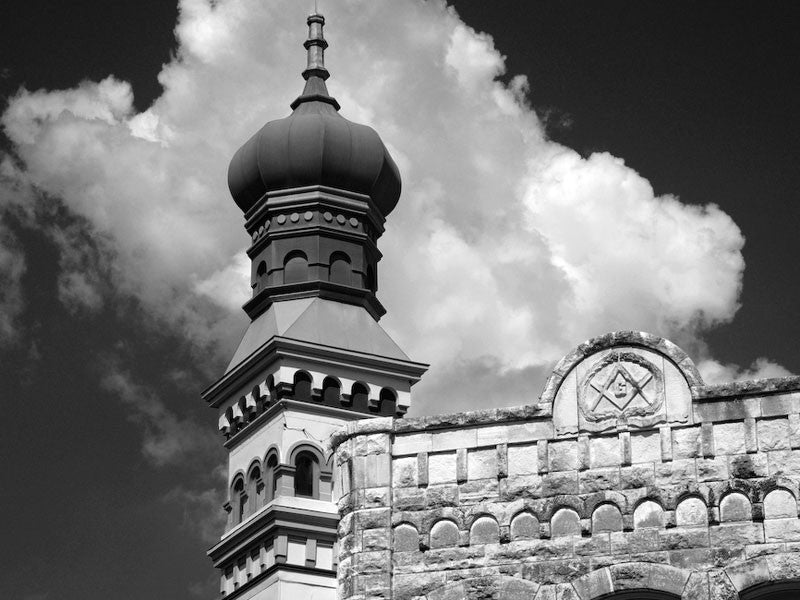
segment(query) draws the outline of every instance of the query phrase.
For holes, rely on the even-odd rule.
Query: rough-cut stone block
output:
[[[497,453],[495,449],[487,449],[485,450],[470,450],[468,454],[468,480],[489,479],[497,479]]]
[[[685,459],[683,460],[675,460],[671,462],[659,464],[655,465],[656,477],[656,483],[658,486],[673,485],[682,485],[689,481],[696,481],[696,474],[695,461],[691,459]]]
[[[800,414],[790,414],[788,418],[789,422],[790,438],[790,445],[792,449],[800,448]]]
[[[745,440],[745,448],[747,453],[753,453],[757,452],[757,442],[756,423],[755,418],[744,418]]]
[[[733,546],[740,547],[746,544],[764,543],[764,528],[760,523],[744,522],[739,523],[724,523],[718,526],[714,526],[709,529],[710,543],[712,547],[724,547]]]
[[[727,567],[725,571],[731,582],[737,591],[741,591],[758,584],[771,579],[768,564],[766,558],[758,558],[741,564],[734,564]]]
[[[393,487],[406,487],[417,486],[418,482],[417,477],[417,457],[404,457],[394,459],[392,466],[392,483]]]
[[[613,592],[614,588],[610,572],[608,568],[600,568],[578,578],[572,582],[573,587],[578,596],[582,599],[589,599],[598,597]]]
[[[617,507],[611,504],[602,504],[593,511],[592,518],[592,531],[593,535],[597,533],[620,531],[622,530],[622,515]]]
[[[512,541],[527,539],[534,539],[539,537],[539,522],[537,518],[530,513],[524,512],[515,516],[511,522],[510,529],[510,536]]]
[[[509,477],[515,477],[519,475],[526,475],[535,474],[538,472],[536,447],[533,443],[529,445],[517,445],[508,447],[508,465]]]
[[[459,448],[456,452],[456,482],[462,483],[468,480],[468,450],[465,448]]]
[[[679,503],[675,512],[676,523],[678,527],[708,526],[708,513],[706,505],[700,498],[694,497],[689,497]]]
[[[745,454],[744,429],[744,424],[742,420],[737,422],[713,424],[714,442],[717,455],[726,455]]]
[[[634,511],[634,526],[636,529],[649,528],[663,528],[664,524],[664,512],[661,506],[657,503],[651,500],[646,500],[639,504]]]
[[[672,460],[672,430],[668,427],[662,427],[659,429],[661,446],[661,460],[665,462]]]
[[[639,433],[631,433],[630,437],[631,451],[631,462],[634,464],[648,462],[657,462],[661,460],[660,434],[658,430]]]
[[[706,572],[692,572],[686,584],[683,591],[682,597],[694,600],[710,600],[708,576]]]
[[[701,427],[684,427],[682,428],[672,428],[672,434],[673,446],[672,450],[674,459],[678,459],[695,458],[701,455],[701,447],[700,443]]]
[[[428,456],[428,452],[421,452],[417,454],[417,477],[418,485],[423,486],[427,486],[429,482]]]
[[[371,454],[380,454],[390,451],[392,444],[390,437],[388,433],[378,433],[374,434],[354,436],[353,441],[352,451],[355,456],[365,456]]]
[[[417,433],[415,434],[400,434],[396,435],[392,447],[392,453],[396,456],[415,454],[422,452],[429,452],[432,446],[430,433]]]
[[[698,481],[722,481],[728,479],[728,464],[727,457],[721,456],[721,457],[706,459],[696,459],[696,466]]]
[[[429,591],[440,589],[446,582],[446,576],[445,572],[428,571],[423,573],[395,574],[392,579],[392,592],[393,598],[403,599],[420,598],[425,598]],[[442,600],[438,598],[435,600]]]
[[[708,532],[706,528],[692,527],[694,528],[676,528],[658,531],[662,550],[674,551],[699,548],[708,549]]]
[[[549,471],[563,471],[576,470],[578,467],[578,456],[577,452],[578,448],[577,441],[573,440],[553,442],[548,444],[548,454],[549,462],[548,467]]]
[[[397,510],[421,510],[427,507],[427,497],[426,490],[418,488],[397,488],[392,491],[393,501],[393,507]]]
[[[467,429],[445,430],[431,433],[431,447],[433,451],[442,450],[455,450],[458,448],[471,448],[477,446],[477,438],[476,429],[472,428]]]
[[[487,516],[482,516],[475,520],[470,529],[470,545],[495,544],[499,544],[499,526],[497,522],[493,517]]]
[[[800,471],[800,451],[794,450],[777,450],[764,453],[760,453],[755,456],[767,458],[770,476],[776,476],[785,475],[792,477]]]
[[[715,422],[741,420],[750,417],[755,417],[760,416],[760,401],[756,398],[749,398],[745,399],[729,399],[713,401],[704,400],[695,403],[694,408],[695,415],[697,420],[705,422]]]
[[[622,467],[620,470],[620,487],[623,489],[650,487],[655,485],[655,472],[653,463],[642,463],[644,464],[635,465],[628,467]]]
[[[505,493],[503,500],[510,501],[520,498],[537,498],[542,496],[542,476],[536,475],[531,475],[527,476],[519,476],[507,479]]]
[[[796,392],[773,395],[762,397],[761,402],[761,416],[766,417],[788,415],[792,413],[796,413],[800,411],[800,393]]]
[[[551,537],[580,536],[581,529],[579,516],[573,509],[563,508],[557,511],[550,520]]]
[[[590,493],[607,490],[617,490],[620,486],[620,469],[613,467],[606,468],[590,469],[579,474],[580,482],[580,493]]]
[[[391,540],[392,536],[391,531],[387,528],[380,528],[378,529],[365,530],[362,534],[362,550],[367,552],[389,550],[391,547]]]
[[[443,485],[429,486],[426,490],[426,508],[439,508],[444,507],[457,506],[459,502],[459,488],[456,484],[449,485],[445,484]]]
[[[713,423],[701,423],[701,455],[706,458],[715,456],[715,450],[713,430]]]
[[[456,452],[446,452],[444,453],[432,453],[428,455],[428,484],[431,485],[456,482]]]
[[[394,537],[393,542],[395,552],[415,551],[419,550],[419,535],[417,530],[413,525],[406,523],[397,526],[394,530]]]
[[[541,476],[542,483],[541,492],[543,496],[565,495],[578,493],[578,475],[577,471],[562,471],[564,472],[550,473]]]
[[[726,495],[720,502],[720,521],[725,522],[746,521],[750,521],[752,517],[752,508],[750,500],[745,494],[738,492],[734,492]]]
[[[658,530],[655,526],[643,529],[638,529],[625,535],[630,553],[650,553],[660,550],[660,540]]]
[[[770,573],[774,581],[790,581],[800,579],[800,556],[796,553],[783,553],[767,557],[767,561]]]
[[[590,467],[594,468],[601,467],[617,466],[621,464],[621,455],[619,439],[617,436],[604,436],[589,439],[590,453]]]
[[[388,454],[371,454],[366,457],[366,472],[365,487],[373,487],[388,486],[391,482],[391,456]]]
[[[769,467],[767,454],[741,454],[728,457],[729,469],[729,474],[731,478],[740,479],[745,479],[765,477],[769,476]]]
[[[480,480],[469,481],[463,484],[459,485],[459,497],[462,503],[469,504],[489,502],[493,502],[499,500],[499,481],[496,479],[478,479]]]
[[[547,440],[543,440],[537,443],[537,465],[539,474],[548,472],[549,458],[549,444]]]
[[[497,478],[506,478],[508,475],[508,444],[502,443],[497,445]]]
[[[459,531],[457,525],[453,522],[449,520],[441,520],[433,524],[430,534],[430,548],[435,549],[453,546],[457,546],[459,542]]]
[[[797,518],[798,513],[796,499],[789,491],[782,489],[777,489],[768,493],[765,497],[763,502],[765,519],[786,518]]]
[[[789,438],[789,423],[787,418],[780,418],[776,419],[762,419],[757,421],[757,433],[759,451],[784,450],[790,449]]]

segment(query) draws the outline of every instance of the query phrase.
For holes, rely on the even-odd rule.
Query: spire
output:
[[[290,106],[293,110],[305,102],[319,101],[332,105],[337,111],[341,107],[336,100],[329,95],[325,82],[331,76],[324,64],[324,50],[329,46],[323,35],[323,27],[325,23],[324,16],[316,12],[306,19],[309,29],[308,38],[304,43],[307,53],[307,66],[302,75],[306,82],[303,92]]]

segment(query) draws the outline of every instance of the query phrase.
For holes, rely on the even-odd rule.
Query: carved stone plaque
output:
[[[579,386],[579,404],[582,415],[587,421],[596,422],[613,419],[617,422],[627,422],[630,417],[650,417],[660,410],[664,400],[663,374],[655,365],[639,354],[623,351],[615,351],[608,354],[590,369]]]

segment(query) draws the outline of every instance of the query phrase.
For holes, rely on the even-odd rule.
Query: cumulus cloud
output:
[[[732,381],[739,381],[787,377],[793,374],[784,367],[764,357],[758,357],[747,369],[734,364],[724,364],[711,358],[701,360],[697,365],[705,384],[719,384]]]
[[[399,163],[404,181],[403,199],[386,224],[379,294],[390,313],[383,323],[413,358],[433,364],[418,390],[420,397],[441,398],[427,410],[454,409],[476,403],[469,390],[487,390],[496,405],[528,402],[550,366],[571,347],[586,338],[618,327],[692,338],[735,315],[743,270],[741,232],[729,217],[714,205],[688,206],[671,196],[656,196],[647,180],[613,156],[599,153],[586,158],[547,139],[543,124],[527,103],[528,81],[517,75],[508,86],[497,79],[506,67],[490,35],[475,32],[442,2],[354,0],[327,5],[329,88],[341,103],[343,116],[375,126]],[[131,85],[111,77],[63,91],[22,91],[10,101],[1,121],[29,183],[82,219],[88,233],[102,241],[89,257],[80,254],[62,267],[61,299],[91,308],[104,301],[100,278],[85,274],[103,270],[115,293],[135,297],[155,321],[169,325],[199,350],[228,354],[245,321],[238,308],[249,293],[242,218],[226,191],[226,166],[235,149],[267,120],[288,115],[288,104],[302,89],[304,6],[291,0],[181,0],[176,56],[158,75],[165,91],[144,113],[134,111]],[[170,452],[157,429],[150,448],[154,457]],[[109,387],[124,395],[128,386],[113,378]],[[524,376],[540,380],[522,386]],[[444,394],[449,389],[463,389],[463,394]],[[466,377],[481,380],[464,387]]]

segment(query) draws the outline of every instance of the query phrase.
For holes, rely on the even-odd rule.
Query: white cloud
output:
[[[707,359],[699,361],[697,366],[705,383],[710,385],[736,381],[786,377],[793,375],[786,368],[764,357],[759,357],[747,369],[734,364],[725,364],[713,359]]]
[[[482,378],[470,389],[505,390],[492,399],[499,404],[525,403],[530,397],[517,397],[521,374],[538,377],[569,349],[587,337],[618,328],[645,329],[661,335],[700,336],[705,328],[731,319],[736,312],[743,268],[741,231],[716,205],[688,206],[671,196],[655,196],[649,182],[614,156],[599,153],[586,159],[546,139],[541,122],[524,101],[528,81],[517,76],[508,87],[495,79],[506,67],[490,36],[474,32],[441,2],[353,0],[327,5],[329,89],[341,102],[343,116],[375,126],[396,157],[404,178],[404,194],[382,237],[381,299],[390,311],[384,324],[413,358],[434,364],[418,389],[422,396],[462,386],[464,376]],[[288,104],[302,89],[304,6],[291,0],[183,0],[180,4],[177,57],[158,76],[165,91],[146,112],[135,114],[130,85],[112,78],[63,91],[22,92],[12,99],[1,121],[32,183],[86,222],[91,233],[109,243],[101,258],[118,293],[135,296],[158,322],[169,324],[198,348],[228,354],[244,320],[239,310],[248,288],[243,222],[225,187],[227,165],[233,151],[266,121],[289,114]],[[63,277],[64,294],[92,303],[92,281],[73,274]],[[454,409],[472,402],[456,394],[440,401],[432,410]],[[464,370],[466,364],[492,367]]]

